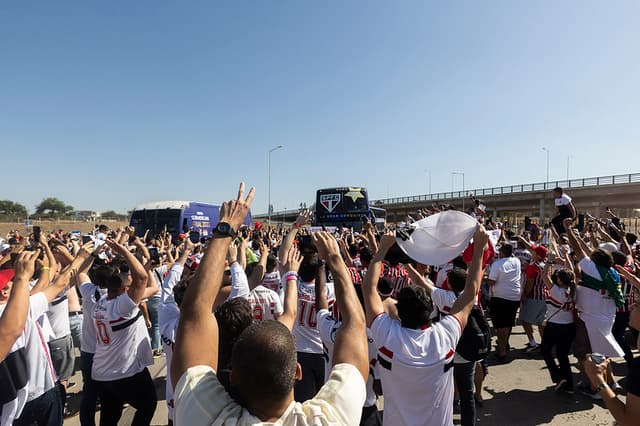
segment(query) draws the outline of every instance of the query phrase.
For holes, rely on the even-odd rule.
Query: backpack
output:
[[[461,337],[456,348],[457,353],[469,361],[477,361],[483,359],[489,354],[491,347],[491,331],[488,323],[481,308],[474,306],[471,311]]]

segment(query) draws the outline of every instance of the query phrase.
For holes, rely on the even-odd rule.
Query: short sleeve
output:
[[[317,329],[320,335],[323,344],[328,347],[329,345],[333,346],[335,335],[331,332],[337,327],[337,323],[330,313],[328,309],[322,309],[317,312],[316,316],[317,324]]]
[[[273,292],[273,300],[275,304],[275,310],[276,314],[280,315],[284,313],[283,303],[279,296],[276,292]]]
[[[385,344],[393,326],[394,320],[387,315],[387,314],[383,312],[378,315],[373,321],[370,328],[372,336],[378,346],[382,346]]]
[[[318,409],[331,424],[358,425],[359,423],[366,397],[366,385],[362,376],[356,367],[350,364],[343,363],[334,366],[328,380],[313,399],[307,401],[302,404],[304,411],[316,411],[314,408]]]
[[[31,319],[36,320],[48,311],[48,301],[46,297],[41,291],[29,297],[29,315]]]
[[[220,424],[226,424],[225,419],[239,419],[242,414],[242,408],[235,402],[231,398],[220,383],[213,369],[208,366],[199,365],[190,368],[183,373],[175,387],[174,394],[174,424],[203,425]]]
[[[500,269],[503,263],[499,261],[495,261],[492,265],[490,269],[489,276],[488,278],[491,280],[497,281],[497,280],[499,276]]]
[[[80,285],[79,288],[83,301],[88,300],[94,295],[96,286],[93,283],[89,282],[85,282]]]
[[[539,268],[536,265],[530,264],[526,266],[525,274],[527,279],[534,279],[538,276],[539,272]]]
[[[454,315],[447,315],[437,323],[433,326],[439,328],[445,333],[445,337],[450,343],[452,347],[456,347],[461,337],[462,333],[462,327],[459,319]]]
[[[450,311],[454,301],[455,301],[455,295],[451,292],[443,289],[435,288],[432,292],[431,297],[438,310],[444,313],[448,313]]]
[[[129,296],[126,292],[116,298],[115,302],[111,305],[113,310],[112,313],[114,316],[125,317],[129,317],[138,306]]]

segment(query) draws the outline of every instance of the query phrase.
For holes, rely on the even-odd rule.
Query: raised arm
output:
[[[257,287],[262,281],[264,277],[266,270],[266,266],[268,258],[268,249],[261,238],[258,242],[259,244],[261,255],[257,265],[254,267],[251,275],[249,278],[249,285],[250,289]]]
[[[363,294],[365,306],[366,318],[366,324],[370,326],[375,318],[380,314],[384,312],[384,307],[380,296],[377,290],[377,285],[380,278],[382,267],[382,262],[388,251],[396,242],[395,232],[388,232],[382,237],[378,250],[372,259],[363,282]]]
[[[542,278],[543,282],[548,289],[551,289],[554,285],[552,281],[552,264],[549,262],[547,262],[543,270],[542,274]]]
[[[433,284],[430,279],[426,279],[410,264],[405,264],[405,268],[408,273],[411,280],[415,285],[425,288],[429,294],[436,288]]]
[[[284,277],[285,279],[285,292],[283,305],[283,314],[276,319],[292,331],[297,314],[298,294],[297,287],[298,281],[297,276],[303,257],[296,246],[292,246],[287,255],[287,262],[283,267],[287,271]]]
[[[489,236],[483,226],[480,224],[474,236],[473,245],[473,257],[468,272],[464,291],[460,295],[453,304],[450,315],[454,315],[460,322],[462,329],[466,326],[468,317],[474,304],[475,298],[478,293],[483,275],[482,260],[485,248],[489,240]]]
[[[77,255],[69,265],[63,269],[50,286],[46,287],[41,291],[47,299],[50,302],[57,297],[60,293],[66,289],[70,282],[73,275],[77,274],[78,269],[85,261],[89,257],[95,244],[91,241],[82,246]]]
[[[179,379],[188,368],[198,365],[207,365],[216,371],[218,359],[218,324],[212,312],[212,307],[222,284],[227,249],[231,241],[231,236],[227,234],[214,234],[209,244],[197,270],[196,275],[186,291],[181,307],[181,315],[178,327],[171,368],[172,383],[178,383]],[[236,233],[245,219],[254,196],[255,191],[252,187],[245,200],[244,195],[245,184],[241,183],[236,200],[223,203],[220,212],[220,223],[227,223]]]
[[[326,271],[324,264],[318,268],[318,273],[316,274],[315,287],[315,301],[316,313],[323,309],[329,309],[328,300],[326,290]]]
[[[312,214],[309,209],[304,209],[298,216],[292,228],[286,236],[278,251],[278,258],[285,264],[287,260],[286,257],[295,240],[297,235],[300,228],[311,221]],[[282,275],[285,271],[280,271]]]
[[[29,310],[29,281],[34,272],[35,263],[40,251],[24,251],[19,255],[14,263],[14,268],[15,274],[13,278],[13,285],[4,310],[0,318],[0,361],[4,360],[13,345],[22,333],[24,329]]]
[[[333,366],[343,363],[351,364],[359,370],[365,383],[369,375],[368,350],[365,321],[364,315],[346,267],[343,261],[336,241],[328,232],[312,233],[312,240],[317,248],[319,257],[324,260],[331,271],[333,276],[336,294],[336,299],[340,301],[342,324],[337,333],[333,353]]]
[[[626,279],[635,287],[640,290],[640,278],[639,278],[634,274],[623,267],[619,265],[615,265],[614,267],[619,274]]]
[[[571,229],[573,221],[570,219],[563,219],[563,225],[567,231],[567,237],[572,248],[576,255],[576,259],[579,261],[588,256],[586,248],[585,249],[586,244],[580,239],[576,235]]]
[[[123,245],[113,239],[109,239],[105,242],[111,249],[124,257],[130,269],[131,280],[131,284],[126,292],[134,303],[139,304],[148,294],[147,290],[149,277],[147,271],[134,255]],[[155,283],[155,280],[151,280]]]

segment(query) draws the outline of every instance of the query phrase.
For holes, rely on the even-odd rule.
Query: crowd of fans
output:
[[[589,216],[585,227],[576,228],[577,213],[570,197],[559,188],[554,191],[558,215],[543,228],[512,230],[485,217],[486,206],[476,198],[469,214],[476,220],[474,236],[445,265],[426,265],[409,258],[398,246],[429,216],[446,214],[447,208],[422,209],[402,224],[387,225],[383,231],[366,222],[358,233],[346,227],[311,233],[312,213],[303,210],[289,231],[256,224],[240,232],[255,192],[240,185],[237,198],[223,204],[213,236],[196,244],[185,235],[160,234],[134,238],[132,230],[98,226],[89,237],[59,232],[8,235],[0,257],[0,425],[61,425],[66,414],[66,391],[74,371],[75,347],[80,351],[82,378],[81,425],[94,425],[97,411],[100,425],[117,425],[126,403],[135,409],[133,425],[149,425],[157,408],[156,390],[148,368],[157,357],[167,357],[166,401],[169,425],[255,425],[452,425],[455,406],[459,407],[462,425],[473,425],[482,399],[482,382],[490,365],[509,363],[515,355],[509,340],[518,315],[528,338],[524,353],[542,353],[555,391],[562,393],[582,392],[592,399],[602,399],[619,425],[640,423],[640,364],[634,356],[640,325],[637,239],[609,209],[609,221]],[[629,371],[626,391],[612,378],[611,359],[624,358]],[[577,357],[584,380],[574,383],[569,354]],[[626,392],[626,404],[616,395]]]

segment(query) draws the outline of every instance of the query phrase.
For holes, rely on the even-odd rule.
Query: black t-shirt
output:
[[[628,364],[629,371],[627,381],[627,392],[632,394],[636,396],[636,397],[640,397],[640,357],[636,357],[635,359]]]

